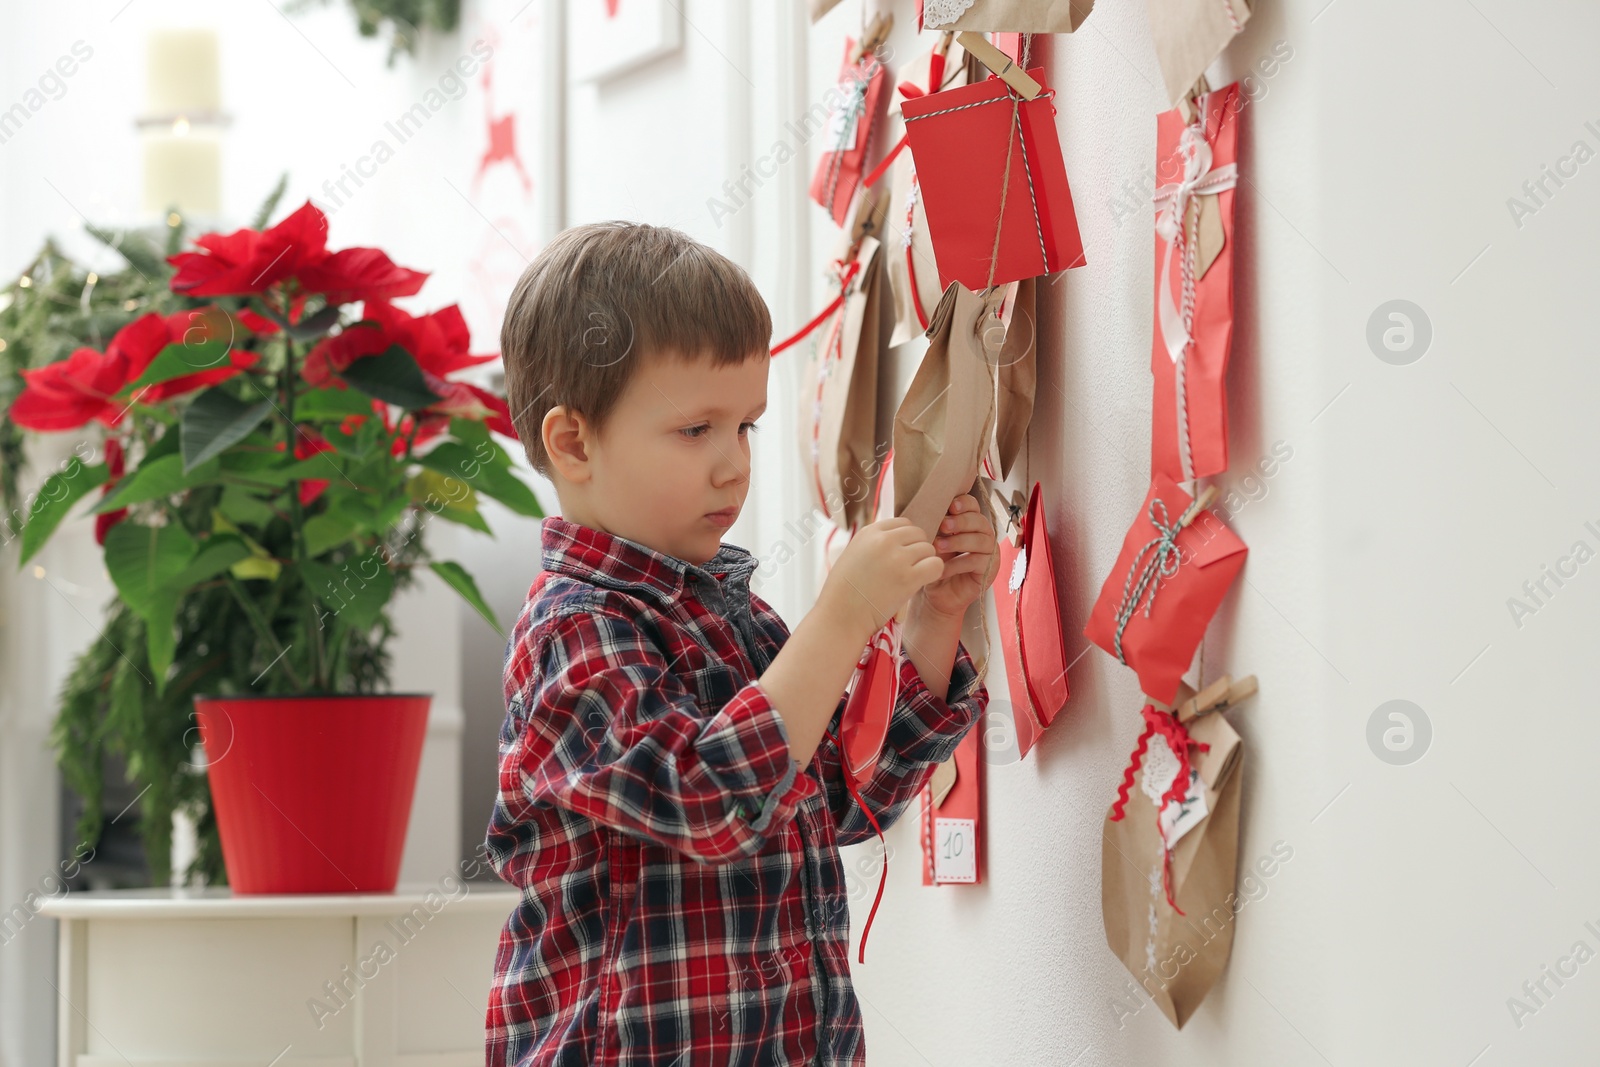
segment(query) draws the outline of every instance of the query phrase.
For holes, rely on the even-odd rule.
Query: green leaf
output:
[[[104,558],[107,569],[123,600],[133,612],[150,621],[152,611],[159,609],[163,597],[174,596],[182,590],[177,581],[196,555],[196,542],[180,525],[172,524],[161,527],[151,527],[125,522],[112,527],[107,534],[104,546]]]
[[[131,387],[135,394],[143,387],[228,365],[231,343],[213,340],[194,344],[172,343],[161,350]]]
[[[188,473],[183,469],[180,455],[170,454],[143,463],[133,472],[125,477],[94,509],[95,514],[103,514],[135,503],[164,498],[191,488],[217,480],[221,473],[220,463],[209,462]]]
[[[332,510],[307,519],[304,529],[307,556],[317,557],[353,538],[357,532],[356,524],[347,515]]]
[[[251,550],[244,541],[236,537],[223,535],[210,538],[186,568],[177,577],[174,584],[186,589],[215,577],[231,568],[240,561],[252,555]]]
[[[237,562],[230,568],[230,572],[240,580],[263,579],[276,582],[280,576],[282,566],[277,560],[265,557],[250,556]]]
[[[308,391],[295,398],[294,414],[296,421],[339,421],[350,415],[355,415],[376,418],[370,397],[354,389],[340,388],[325,388]]]
[[[469,604],[500,634],[504,637],[504,632],[493,612],[479,591],[473,578],[459,564],[452,561],[434,561],[429,564],[431,569],[437,574]]]
[[[180,433],[167,431],[146,447],[141,463],[147,463],[164,455],[175,454],[179,451]]]
[[[361,631],[369,630],[375,625],[394,591],[393,575],[377,552],[371,552],[338,566],[312,561],[300,565],[309,588],[335,615],[343,618],[349,626]]]
[[[435,515],[492,535],[490,528],[477,509],[477,495],[475,490],[460,479],[453,479],[434,470],[422,469],[407,480],[406,487],[411,500]]]
[[[255,483],[279,486],[284,486],[293,480],[305,480],[318,479],[343,481],[343,472],[336,452],[322,452],[307,458],[276,466],[230,471],[224,471]]]
[[[335,303],[324,307],[313,314],[287,326],[287,331],[294,340],[302,342],[309,342],[322,338],[339,320],[340,306]]]
[[[235,523],[246,523],[263,527],[277,515],[270,506],[243,486],[229,485],[224,489],[217,507],[228,519]]]
[[[410,353],[398,345],[393,345],[384,352],[355,360],[340,374],[344,380],[370,396],[409,410],[425,407],[443,398],[428,388],[420,367]]]
[[[266,399],[253,403],[248,403],[219,388],[212,388],[199,395],[184,411],[181,424],[181,449],[185,472],[221,453],[230,446],[245,438],[272,410],[272,400]]]
[[[543,513],[532,490],[515,475],[509,467],[497,464],[491,452],[479,446],[477,451],[457,442],[447,441],[440,444],[418,459],[425,468],[464,481],[485,495],[501,502],[518,514],[533,517],[542,517]]]
[[[163,693],[167,675],[175,657],[176,637],[176,610],[179,597],[177,593],[163,592],[152,601],[145,614],[146,628],[146,646],[157,694]]]
[[[496,449],[499,453],[496,462],[502,460],[509,465],[510,457],[492,440],[489,429],[481,422],[459,416],[452,416],[449,425],[451,435],[471,448],[480,456],[485,454],[484,445]]]
[[[74,503],[86,494],[104,483],[108,475],[108,467],[103,463],[88,468],[75,458],[70,461],[69,470],[51,475],[40,488],[29,510],[27,522],[22,531],[19,565],[26,563],[43,545],[70,510]]]

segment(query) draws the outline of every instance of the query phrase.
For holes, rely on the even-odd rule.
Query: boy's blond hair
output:
[[[511,420],[534,468],[548,477],[551,469],[540,431],[546,413],[558,405],[584,416],[599,430],[642,358],[669,354],[686,359],[711,358],[716,365],[734,365],[758,355],[768,359],[772,324],[767,306],[747,273],[733,261],[675,229],[618,221],[573,226],[555,237],[523,272],[510,298],[500,335]]]

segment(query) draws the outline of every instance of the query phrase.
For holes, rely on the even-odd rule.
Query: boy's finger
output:
[[[934,547],[941,553],[955,553],[966,552],[981,553],[992,552],[996,547],[992,538],[981,532],[968,532],[959,534],[941,535],[934,543]]]
[[[944,534],[968,532],[985,532],[993,533],[993,526],[981,513],[974,511],[969,511],[956,516],[948,516],[941,522],[940,533]]]

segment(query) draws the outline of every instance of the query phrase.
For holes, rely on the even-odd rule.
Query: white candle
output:
[[[214,114],[220,110],[220,99],[217,34],[211,29],[166,29],[151,32],[148,42],[147,112],[156,116]]]
[[[184,136],[166,132],[149,132],[144,137],[144,188],[143,209],[146,213],[164,215],[174,204],[183,215],[214,216],[220,214],[220,142],[215,132],[192,130]]]

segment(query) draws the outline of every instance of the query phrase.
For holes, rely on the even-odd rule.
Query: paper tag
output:
[[[1026,573],[1027,565],[1027,556],[1026,547],[1021,547],[1015,557],[1008,581],[1008,590],[1012,595],[1016,594],[1021,587]]]
[[[861,103],[860,94],[851,86],[847,86],[842,89],[847,95],[846,100],[830,114],[825,134],[825,146],[828,151],[846,151],[854,148],[857,138],[857,120],[861,113],[860,108]]]
[[[1225,233],[1221,218],[1219,194],[1205,194],[1196,197],[1196,212],[1195,231],[1196,247],[1195,280],[1203,278],[1220,253],[1225,243]]]
[[[975,820],[936,818],[934,822],[934,882],[976,883],[976,843]]]
[[[1160,814],[1159,825],[1167,849],[1172,849],[1183,836],[1205,819],[1208,809],[1198,771],[1191,767],[1187,794],[1182,802],[1169,802]]]
[[[954,757],[936,766],[930,780],[931,799],[935,807],[941,806],[958,781],[958,774]]]

